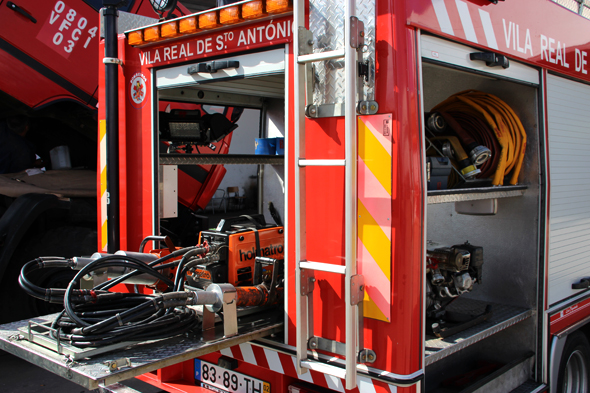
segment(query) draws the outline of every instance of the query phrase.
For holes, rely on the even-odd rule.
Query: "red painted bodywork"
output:
[[[379,104],[379,113],[392,113],[392,139],[398,153],[392,157],[392,261],[391,323],[364,318],[364,347],[378,350],[377,360],[371,367],[402,375],[408,375],[423,370],[423,294],[426,190],[423,165],[419,84],[417,43],[419,30],[437,34],[452,40],[478,47],[485,47],[488,37],[480,24],[474,23],[477,42],[471,41],[460,27],[462,22],[455,0],[444,0],[455,35],[443,32],[430,0],[376,0],[376,78],[375,99]],[[120,73],[120,105],[123,115],[120,124],[120,136],[122,140],[121,191],[121,247],[135,249],[143,237],[152,234],[152,202],[154,187],[152,183],[151,130],[152,70],[162,67],[182,64],[291,43],[291,37],[261,42],[246,46],[227,45],[215,46],[223,32],[263,26],[268,20],[205,32],[193,36],[136,48],[124,45],[125,37],[119,36],[125,64],[125,74]],[[494,29],[499,52],[518,60],[590,82],[582,67],[577,72],[575,54],[590,51],[590,43],[579,41],[575,32],[590,23],[551,1],[502,1],[496,5],[483,1],[464,1],[473,21],[488,13]],[[343,213],[344,174],[342,168],[309,168],[307,175],[307,256],[309,260],[342,265],[344,252]],[[316,334],[329,339],[344,341],[343,277],[325,273],[316,273],[316,289],[314,293],[314,326]],[[307,158],[340,159],[344,157],[343,118],[306,119],[306,150],[302,155]],[[170,391],[194,392],[201,391],[194,387],[194,375],[190,373],[192,361],[160,371],[156,374],[147,374],[141,378]],[[286,231],[288,285],[287,296],[287,345],[295,345],[295,231],[288,227]],[[288,180],[287,210],[285,214],[290,224],[295,222],[295,199],[294,112],[288,111],[285,115],[288,128],[287,143],[289,161],[286,168]],[[277,384],[283,389],[295,380],[292,373],[287,376],[269,371],[265,365],[255,366],[241,362],[238,371]],[[141,72],[148,81],[148,94],[145,105],[139,109],[130,104],[128,86],[130,77]],[[551,62],[551,46],[541,58],[541,35],[566,44],[561,64]],[[590,313],[572,310],[566,318],[551,317],[551,333],[556,332]],[[528,28],[532,44],[530,52],[521,53],[516,38],[507,40],[504,26],[525,36]],[[288,92],[294,92],[293,70],[294,64],[293,45],[288,45],[286,67]],[[174,45],[179,49],[183,44],[185,56],[163,59],[164,49]],[[212,42],[211,50],[198,53],[197,48],[208,41]],[[211,354],[202,358],[214,362],[220,354]],[[289,16],[280,16],[275,22],[291,20]],[[415,387],[398,389],[398,391],[416,391]],[[387,389],[376,382],[377,392]]]
[[[3,42],[0,52],[0,72],[2,76],[0,83],[0,90],[31,108],[38,108],[54,101],[68,99],[93,107],[97,96],[99,65],[97,57],[100,31],[98,12],[83,0],[21,0],[14,3],[34,18],[37,23],[8,7],[6,1],[0,1],[0,38]],[[148,1],[135,0],[127,12],[156,18],[156,16]],[[39,67],[31,68],[32,63],[37,63]]]
[[[432,32],[453,40],[475,46],[492,47],[484,27],[485,13],[489,14],[490,25],[493,30],[497,47],[493,52],[505,54],[523,61],[576,78],[590,81],[590,65],[581,63],[589,60],[590,42],[585,42],[584,36],[578,33],[588,29],[588,20],[579,16],[549,0],[531,1],[506,1],[496,5],[480,1],[459,2],[465,4],[468,15],[472,22],[474,37],[468,32],[470,28],[463,25],[467,16],[464,9],[459,10],[458,3],[453,0],[437,1],[439,7],[436,12],[430,1],[408,1],[407,17],[408,23],[419,28]],[[440,14],[443,4],[447,12],[448,24]],[[558,48],[562,52],[559,58]]]
[[[585,299],[554,314],[549,317],[550,331],[551,334],[557,334],[585,318],[590,317],[590,299]]]

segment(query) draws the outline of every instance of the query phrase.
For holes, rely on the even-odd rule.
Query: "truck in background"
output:
[[[55,309],[46,307],[23,296],[9,295],[23,292],[14,284],[22,264],[39,254],[80,255],[91,253],[96,249],[96,188],[95,177],[97,162],[97,100],[99,65],[97,59],[100,30],[99,12],[103,0],[57,0],[53,1],[25,0],[10,1],[2,0],[0,4],[0,115],[0,132],[12,133],[8,126],[11,121],[22,128],[27,127],[25,140],[34,146],[34,151],[42,160],[48,173],[30,177],[26,172],[10,173],[10,168],[0,168],[1,177],[0,200],[0,296],[14,299],[13,303],[3,302],[0,306],[0,320],[5,322],[46,313]],[[119,8],[123,20],[126,13],[134,16],[143,15],[143,24],[158,19],[148,0],[131,0]],[[68,166],[77,170],[52,170],[50,150],[65,145],[69,150]],[[49,276],[41,279],[51,285],[62,286],[69,281],[68,276]],[[2,140],[5,149],[8,142]]]

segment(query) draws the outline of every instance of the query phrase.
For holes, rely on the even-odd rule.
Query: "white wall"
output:
[[[245,109],[238,122],[238,128],[234,130],[228,154],[254,154],[255,146],[255,139],[259,137],[260,111],[255,109]],[[267,223],[274,222],[268,210],[268,202],[272,202],[284,221],[284,166],[264,165],[262,207]],[[255,209],[258,205],[257,188],[257,165],[225,165],[227,172],[219,187],[227,192],[227,187],[239,186],[244,190],[246,197],[246,207]],[[284,100],[269,100],[267,104],[265,121],[267,128],[265,137],[284,137],[285,132],[284,119]],[[218,109],[212,106],[204,108],[209,112]]]
[[[232,139],[228,154],[254,154],[254,143],[259,134],[260,111],[255,109],[245,109],[237,123],[239,127],[233,131]],[[246,202],[247,206],[255,206],[257,187],[257,165],[225,165],[227,172],[219,187],[227,191],[227,187],[232,187],[237,186],[243,188],[246,195]]]
[[[275,222],[270,215],[268,208],[268,202],[272,202],[275,208],[279,212],[284,224],[284,197],[285,193],[284,186],[284,165],[264,165],[263,188],[263,210],[267,224]],[[273,100],[268,102],[266,114],[267,132],[267,137],[285,137],[284,100]]]

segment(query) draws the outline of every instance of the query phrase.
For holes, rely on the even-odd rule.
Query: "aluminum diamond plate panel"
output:
[[[314,38],[314,52],[318,53],[344,48],[344,36],[345,30],[344,11],[345,5],[343,0],[339,0],[336,4],[332,1],[324,0],[310,0],[310,28]],[[345,90],[343,60],[331,60],[314,63],[314,75],[315,83],[313,104],[317,105],[339,103],[344,102]],[[363,49],[363,61],[369,61],[374,65],[375,57],[375,0],[359,0],[356,4],[356,15],[365,25],[365,45]],[[365,100],[374,100],[374,89],[373,85],[364,84],[364,94]]]
[[[231,155],[227,154],[199,155],[194,155],[171,153],[169,154],[161,154],[159,162],[162,165],[215,165],[219,164],[223,165],[234,164],[255,164],[262,165],[266,164],[275,165],[284,165],[284,156],[282,155],[271,156],[263,155],[251,155],[235,154]]]
[[[426,366],[461,350],[532,316],[533,310],[498,304],[492,304],[492,315],[490,319],[456,334],[443,339],[427,336],[425,343],[425,364]],[[477,315],[483,312],[488,303],[466,298],[459,298],[447,309],[469,315]]]
[[[461,189],[443,190],[434,190],[428,191],[428,204],[435,204],[487,199],[516,197],[523,196],[526,191],[527,187],[520,185],[515,186],[507,186],[497,187]]]

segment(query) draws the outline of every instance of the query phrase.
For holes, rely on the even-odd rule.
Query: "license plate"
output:
[[[214,391],[222,393],[228,392],[231,393],[270,393],[270,383],[230,370],[225,369],[214,364],[195,359],[195,379],[201,382],[201,386]]]

